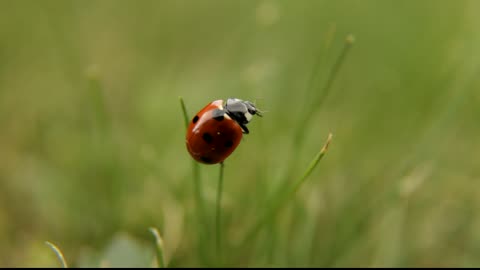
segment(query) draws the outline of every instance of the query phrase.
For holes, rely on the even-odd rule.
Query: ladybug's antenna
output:
[[[260,117],[263,117],[263,115],[265,112],[269,112],[265,110],[260,110],[257,106],[257,100],[259,99],[263,100],[265,98],[258,98],[254,100],[253,103],[254,106],[256,110],[256,113],[255,114]]]

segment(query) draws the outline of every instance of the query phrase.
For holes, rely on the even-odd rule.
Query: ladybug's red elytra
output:
[[[191,120],[188,127],[186,137],[186,145],[189,153],[196,161],[206,164],[215,164],[223,162],[234,151],[241,141],[243,134],[249,134],[249,130],[246,126],[252,119],[254,115],[262,116],[253,103],[235,98],[230,98],[226,100],[216,100],[210,103],[197,113]]]

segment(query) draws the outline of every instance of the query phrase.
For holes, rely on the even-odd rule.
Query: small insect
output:
[[[197,113],[190,122],[187,130],[186,139],[186,145],[190,154],[196,161],[206,164],[215,164],[223,162],[236,149],[240,142],[243,134],[249,134],[249,130],[246,125],[251,121],[254,115],[262,116],[253,103],[235,98],[230,98],[226,100],[216,100],[210,103]]]

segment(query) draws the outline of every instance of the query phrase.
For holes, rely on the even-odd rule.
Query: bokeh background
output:
[[[192,178],[192,162],[184,146],[185,129],[178,97],[182,96],[191,115],[212,100],[236,97],[254,101],[266,114],[250,123],[250,133],[226,163],[223,209],[228,266],[479,266],[480,243],[480,125],[480,30],[480,1],[394,0],[290,0],[155,0],[102,0],[54,1],[0,0],[0,266],[57,266],[56,258],[44,242],[48,240],[61,247],[70,266],[154,266],[154,245],[148,227],[158,227],[164,238],[166,256],[170,266],[210,266],[215,255],[211,222],[204,226],[198,223]],[[269,197],[285,180],[294,182],[322,146],[330,131],[333,137],[330,150],[295,197],[254,239],[239,249],[232,249],[264,212]],[[304,131],[300,150],[294,140],[302,110],[310,104],[309,91],[321,91],[330,71],[343,48],[347,34],[354,34],[356,41],[346,57],[326,100],[315,112]],[[208,221],[213,219],[218,166],[200,166]],[[314,88],[309,88],[310,78],[314,78]]]

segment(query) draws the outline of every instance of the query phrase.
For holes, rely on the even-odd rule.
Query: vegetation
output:
[[[77,0],[1,0],[0,5],[0,240],[0,267],[24,267],[70,266],[77,267],[108,266],[182,267],[195,266],[302,266],[467,267],[480,265],[479,192],[476,183],[480,176],[480,75],[480,33],[479,0],[446,1],[306,0],[177,1]],[[222,168],[194,163],[185,148],[185,115],[195,113],[210,101],[232,97],[254,101],[265,114],[249,123],[250,132]],[[183,109],[177,98],[183,97]],[[216,194],[221,179],[221,193]]]

